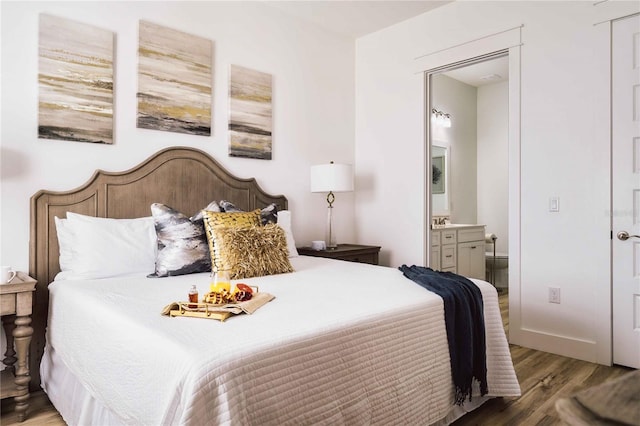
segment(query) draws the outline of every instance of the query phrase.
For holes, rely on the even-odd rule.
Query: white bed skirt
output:
[[[50,400],[68,425],[100,425],[119,426],[123,425],[120,419],[93,397],[64,363],[51,347],[47,345],[40,365],[41,385]]]
[[[40,368],[43,389],[64,420],[69,425],[97,425],[124,426],[120,419],[91,395],[64,363],[52,348],[46,345]],[[466,401],[463,406],[453,406],[447,416],[430,426],[445,426],[452,423],[464,415],[476,409],[493,397],[485,396],[483,397],[475,397],[470,401]],[[476,382],[473,387],[478,387]]]

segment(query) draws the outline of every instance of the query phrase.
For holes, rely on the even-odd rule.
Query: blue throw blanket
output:
[[[487,379],[485,333],[483,310],[483,301],[481,291],[473,282],[462,276],[449,272],[441,272],[423,267],[401,265],[400,269],[406,277],[414,281],[424,288],[437,294],[443,298],[444,304],[445,323],[449,349],[452,374],[455,388],[455,405],[462,405],[468,396],[471,401],[472,391],[472,383],[474,378],[479,382],[481,395],[488,393]]]

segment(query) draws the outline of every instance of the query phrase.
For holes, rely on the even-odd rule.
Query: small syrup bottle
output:
[[[188,294],[189,302],[192,302],[197,303],[198,301],[198,291],[195,285],[192,285],[192,286]],[[189,304],[188,307],[191,308],[197,308],[197,305],[193,304]]]

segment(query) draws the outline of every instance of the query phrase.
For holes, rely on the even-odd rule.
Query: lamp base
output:
[[[331,203],[328,206],[327,212],[326,235],[325,233],[326,249],[331,250],[336,248],[337,244],[335,236],[332,225],[332,215],[333,207]]]

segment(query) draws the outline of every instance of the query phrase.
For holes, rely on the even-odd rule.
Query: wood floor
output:
[[[618,366],[608,367],[525,348],[510,344],[511,352],[516,372],[521,386],[522,396],[516,399],[508,398],[497,398],[489,401],[477,410],[468,414],[453,424],[457,426],[482,425],[560,425],[561,422],[554,408],[555,401],[559,398],[571,395],[578,391],[618,377],[632,370]],[[31,397],[27,420],[19,424],[13,412],[13,403],[9,398],[2,401],[0,422],[2,426],[17,425],[28,426],[61,425],[65,424],[61,417],[49,402],[44,392],[39,392]],[[500,296],[500,303],[505,329],[508,330],[508,295],[504,291]]]
[[[522,395],[518,398],[496,398],[489,401],[478,409],[455,422],[454,426],[489,425],[559,425],[563,424],[556,412],[554,404],[557,399],[571,395],[578,391],[618,377],[632,370],[625,367],[616,366],[610,367],[525,348],[515,345],[509,345],[514,366],[521,388]],[[508,332],[508,293],[502,292],[499,297],[502,316],[506,332]]]

